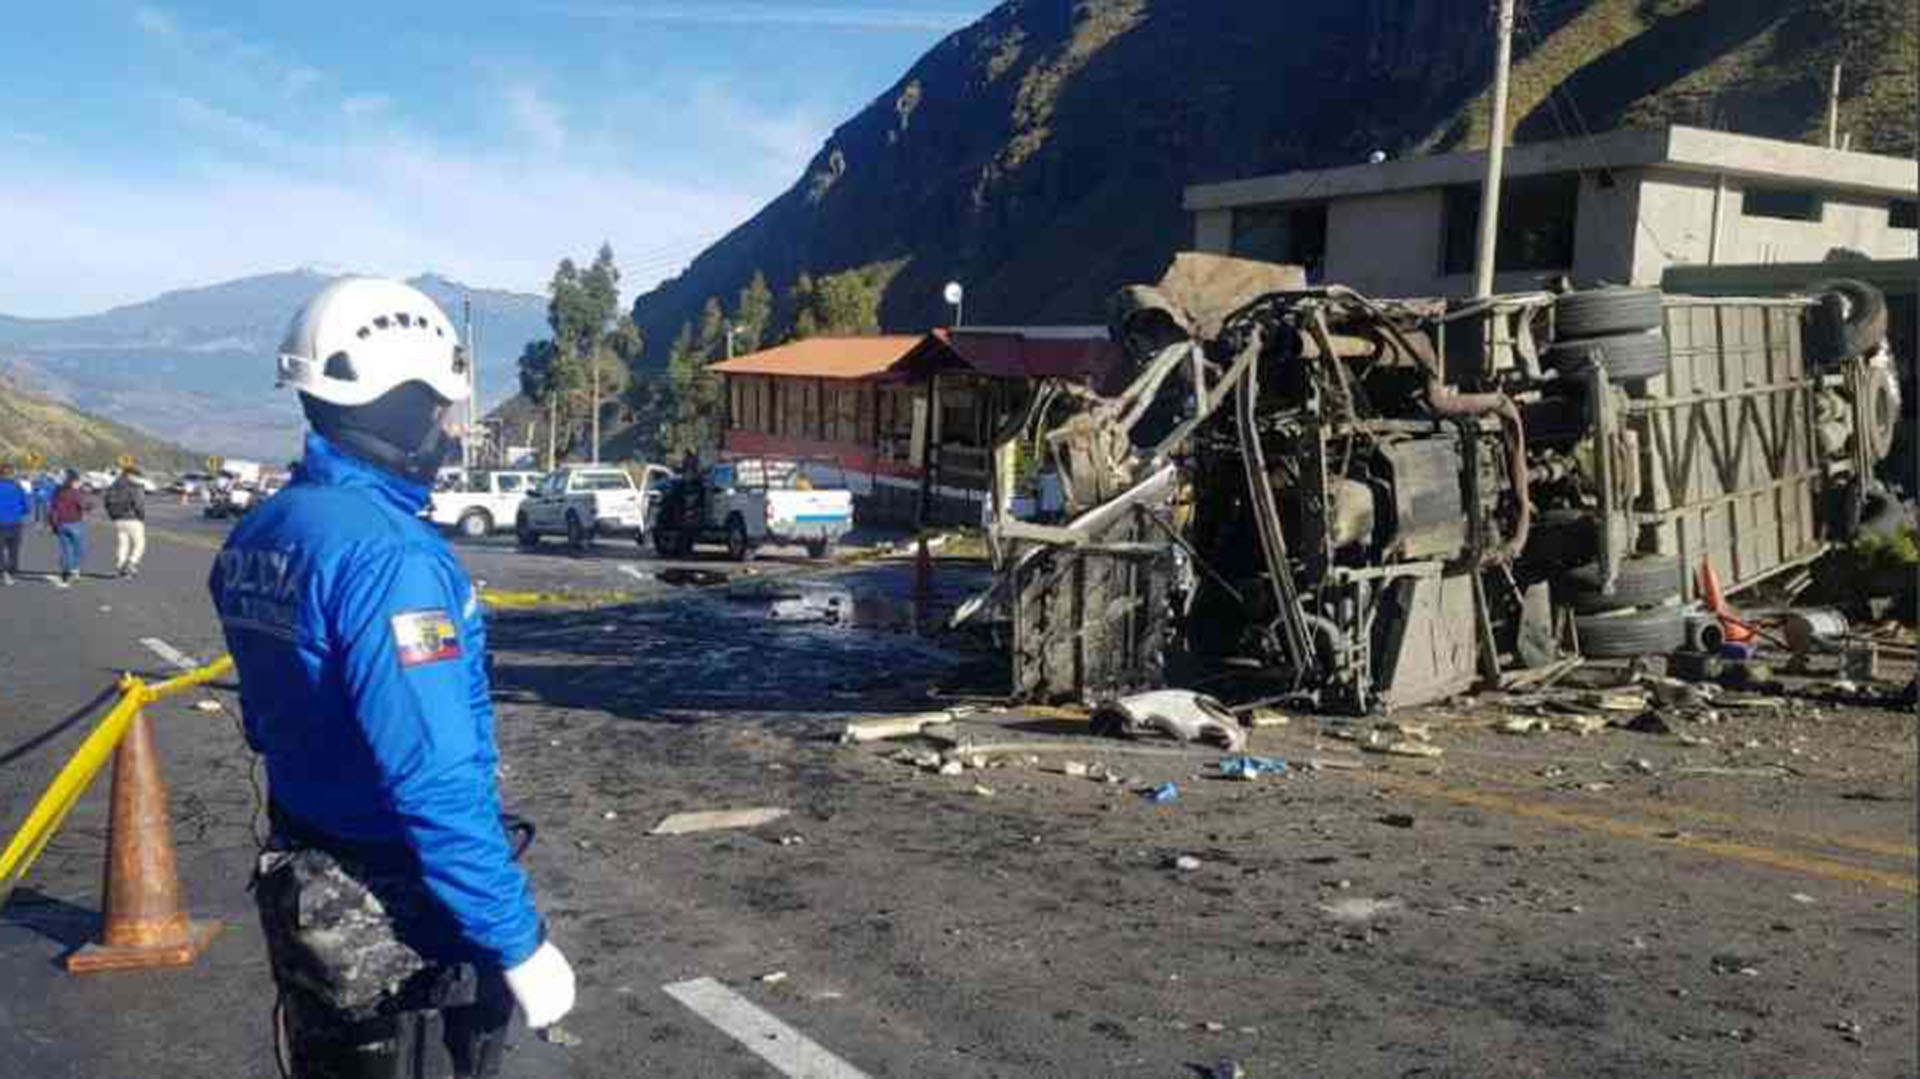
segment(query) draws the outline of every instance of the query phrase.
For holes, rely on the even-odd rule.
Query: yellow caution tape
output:
[[[4,907],[11,892],[35,861],[113,753],[144,705],[205,683],[232,671],[232,657],[224,656],[206,666],[152,686],[130,676],[122,677],[120,698],[65,764],[0,855],[0,907]]]

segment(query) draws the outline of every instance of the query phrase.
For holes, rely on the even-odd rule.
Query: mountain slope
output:
[[[939,290],[949,278],[966,283],[969,322],[1097,321],[1116,286],[1154,276],[1191,233],[1180,203],[1185,185],[1361,160],[1374,148],[1401,154],[1482,145],[1492,45],[1485,0],[1011,0],[934,48],[885,93],[834,133],[795,186],[633,306],[648,341],[665,344],[711,295],[729,303],[757,269],[781,292],[804,270],[818,276],[905,259],[882,299],[883,323],[908,330],[948,318]],[[1616,126],[1683,122],[1780,137],[1802,138],[1824,124],[1824,85],[1832,59],[1848,59],[1842,114],[1858,148],[1911,154],[1914,144],[1914,0],[1560,0],[1533,4],[1516,42],[1516,117],[1519,139],[1561,138]],[[647,361],[665,363],[657,343]]]
[[[165,471],[200,468],[202,455],[134,430],[22,391],[0,378],[0,460],[18,461],[30,454],[38,454],[50,464],[80,468],[108,467],[124,453],[131,453],[144,468]]]
[[[39,393],[180,442],[230,454],[278,456],[297,452],[298,408],[291,395],[273,391],[271,359],[293,311],[336,277],[308,270],[262,275],[170,293],[98,314],[64,319],[26,319],[0,316],[0,373]],[[544,297],[481,288],[472,292],[482,401],[496,401],[517,389],[517,358],[526,341],[546,335]],[[467,286],[429,274],[411,280],[458,322]]]

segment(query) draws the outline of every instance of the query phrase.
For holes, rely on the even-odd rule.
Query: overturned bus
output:
[[[1367,713],[1432,702],[1480,685],[1519,685],[1575,655],[1618,657],[1675,652],[1687,643],[1689,607],[1707,574],[1728,595],[1807,562],[1862,531],[1898,527],[1902,506],[1871,478],[1900,418],[1900,388],[1885,343],[1885,307],[1869,287],[1841,281],[1802,298],[1694,298],[1629,287],[1503,295],[1480,301],[1372,298],[1336,285],[1309,286],[1298,268],[1182,254],[1159,285],[1124,290],[1112,326],[1132,381],[1113,395],[1066,383],[1046,383],[1001,430],[1001,453],[1025,444],[1058,475],[1068,509],[1050,525],[998,516],[988,526],[997,568],[994,589],[957,616],[1006,618],[1017,699],[1094,701],[1153,687],[1232,681],[1250,696],[1289,698],[1327,710]]]

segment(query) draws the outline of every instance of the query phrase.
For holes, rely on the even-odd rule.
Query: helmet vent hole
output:
[[[338,351],[329,356],[325,364],[324,371],[325,376],[329,378],[347,382],[357,381],[357,372],[348,353],[344,351]]]
[[[362,340],[368,339],[371,335],[371,331],[369,327],[363,326],[357,332],[357,337]]]
[[[374,327],[383,331],[389,329],[391,325],[390,319],[384,315],[374,317],[373,322]]]
[[[394,316],[400,327],[405,328],[411,328],[412,318],[408,313],[398,313]]]

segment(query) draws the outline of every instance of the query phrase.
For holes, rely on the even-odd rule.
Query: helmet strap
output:
[[[457,445],[441,426],[440,414],[447,403],[421,382],[413,381],[401,384],[375,400],[359,406],[341,406],[301,393],[302,406],[313,429],[340,449],[379,468],[416,483],[430,484]]]

